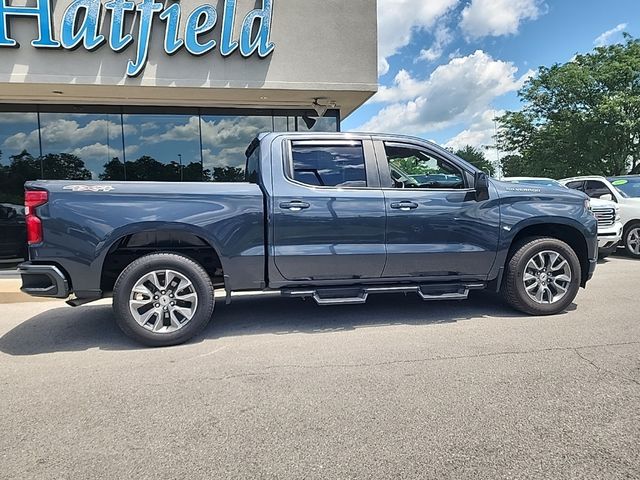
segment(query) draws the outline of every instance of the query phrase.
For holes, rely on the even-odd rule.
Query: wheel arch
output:
[[[224,259],[220,253],[220,246],[205,231],[197,227],[180,223],[163,224],[151,223],[140,223],[131,225],[113,232],[99,247],[100,288],[104,294],[112,291],[115,281],[121,272],[134,260],[150,253],[167,252],[177,253],[188,257],[200,264],[208,272],[215,286],[224,286]]]
[[[517,247],[524,239],[534,237],[548,237],[555,238],[564,242],[572,248],[578,257],[581,267],[581,286],[584,287],[588,279],[589,265],[589,246],[581,224],[567,220],[568,221],[557,221],[545,219],[538,221],[524,222],[511,230],[511,236],[505,260],[502,264],[506,266],[514,253]]]

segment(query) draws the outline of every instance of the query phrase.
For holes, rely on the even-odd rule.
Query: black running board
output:
[[[435,284],[417,285],[383,286],[349,287],[294,289],[282,289],[281,294],[288,297],[307,298],[313,298],[318,305],[353,305],[366,303],[369,294],[384,293],[416,293],[421,298],[426,301],[457,300],[467,300],[470,290],[485,289],[486,283],[470,283],[468,284]]]

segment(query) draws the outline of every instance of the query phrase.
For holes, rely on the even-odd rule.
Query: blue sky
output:
[[[504,110],[516,110],[521,107],[516,92],[523,82],[541,66],[567,62],[576,54],[591,51],[596,45],[620,42],[624,31],[640,37],[640,0],[378,0],[379,48],[379,93],[341,123],[343,130],[378,131],[413,134],[453,148],[468,144],[481,147],[493,144],[494,116]]]

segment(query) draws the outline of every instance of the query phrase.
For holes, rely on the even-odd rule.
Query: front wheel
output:
[[[210,321],[214,307],[214,289],[208,274],[200,265],[189,258],[171,253],[160,253],[143,256],[131,263],[120,275],[115,283],[113,295],[113,304],[118,325],[126,335],[138,342],[148,346],[167,346],[183,343],[202,331]]]
[[[552,315],[564,311],[574,300],[578,292],[581,281],[581,266],[578,258],[574,250],[564,242],[554,238],[536,237],[524,240],[517,246],[506,267],[503,290],[503,295],[507,303],[514,308],[525,313],[533,315]]]
[[[634,258],[640,258],[640,223],[635,223],[625,227],[623,236],[623,240],[625,248],[628,254]]]

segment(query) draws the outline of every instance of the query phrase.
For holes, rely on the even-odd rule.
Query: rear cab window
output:
[[[325,187],[367,187],[367,173],[365,163],[365,157],[362,142],[356,141],[340,144],[316,144],[304,141],[291,141],[291,163],[288,174],[291,180],[307,185]]]

